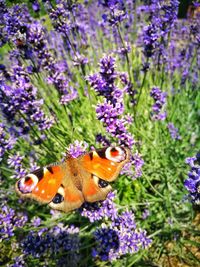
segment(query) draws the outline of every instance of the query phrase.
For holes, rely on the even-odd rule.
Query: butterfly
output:
[[[115,146],[117,147],[107,147],[87,153],[76,158],[69,155],[66,158],[63,162],[52,164],[48,166],[37,169],[31,173],[20,179],[16,183],[15,188],[17,192],[21,197],[34,199],[43,204],[47,204],[54,209],[66,212],[79,208],[84,202],[94,202],[104,200],[112,188],[110,182],[114,181],[117,177],[124,164],[128,162],[130,157],[130,151],[128,148]]]

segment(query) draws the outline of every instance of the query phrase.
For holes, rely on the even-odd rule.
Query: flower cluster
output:
[[[200,156],[199,152],[196,156],[189,158],[186,159],[186,162],[190,167],[191,168],[189,172],[188,173],[188,177],[185,181],[184,184],[186,188],[189,192],[191,199],[194,204],[200,204]]]
[[[158,87],[153,87],[150,93],[150,95],[154,100],[155,102],[152,108],[152,113],[153,111],[152,118],[155,120],[165,120],[166,116],[167,115],[165,111],[163,112],[162,110],[166,102],[166,98],[167,94],[166,93],[161,91]]]
[[[144,54],[148,58],[152,57],[156,53],[157,62],[159,67],[161,58],[165,59],[165,48],[167,45],[167,40],[169,31],[171,30],[177,18],[178,11],[179,1],[171,1],[173,0],[167,2],[163,0],[155,1],[157,0],[151,0],[149,5],[145,6],[145,10],[149,13],[149,18],[150,22],[148,26],[144,26],[143,31]]]
[[[16,35],[20,28],[22,26],[30,22],[31,18],[27,8],[26,5],[14,5],[14,6],[10,8],[6,8],[4,0],[0,0],[0,8],[1,22],[0,33],[1,39],[0,44],[1,46],[7,42],[12,41],[16,39]]]
[[[4,204],[2,204],[0,208],[0,241],[1,241],[5,239],[10,239],[14,234],[15,229],[23,227],[26,223],[28,219],[26,215],[21,213],[17,213],[11,208]]]
[[[142,168],[144,164],[144,161],[139,153],[137,151],[132,155],[131,156],[130,162],[127,163],[124,167],[121,172],[121,174],[125,174],[133,179],[135,179],[142,176]],[[131,165],[133,165],[134,163],[134,172],[131,168]]]
[[[146,231],[139,229],[137,229],[135,223],[134,219],[134,215],[131,211],[126,211],[121,214],[115,219],[114,219],[110,225],[102,224],[101,228],[95,229],[94,235],[96,242],[96,246],[92,252],[93,257],[98,257],[104,261],[111,261],[115,260],[121,256],[128,253],[132,254],[138,252],[141,248],[146,249],[151,243],[151,239],[147,238]]]
[[[87,19],[87,13],[83,6],[72,2],[68,2],[60,0],[54,8],[51,4],[49,11],[49,15],[55,30],[61,34],[68,52],[74,57],[74,61],[75,65],[83,67],[84,65],[88,63],[88,59],[80,53],[81,47],[87,45],[87,40],[88,30],[87,24],[88,17]]]
[[[181,138],[181,137],[178,130],[174,125],[173,123],[168,123],[168,125],[167,126],[172,139],[176,140],[180,140]]]
[[[79,251],[80,247],[79,228],[72,225],[70,226],[65,226],[60,222],[58,225],[49,230],[48,228],[43,228],[38,231],[30,231],[26,238],[21,242],[21,246],[25,255],[31,255],[37,258],[41,258],[43,256],[48,255],[54,255],[53,259],[54,258],[60,267],[59,262],[64,260],[62,257],[56,257],[65,251],[65,260],[69,265],[68,266],[76,264],[80,260],[80,256]]]
[[[27,171],[23,168],[22,163],[22,159],[23,161],[24,156],[21,156],[18,151],[18,153],[9,156],[7,162],[9,167],[14,169],[14,175],[11,177],[15,178],[20,179],[18,178],[23,178],[27,173]]]
[[[118,74],[115,70],[115,59],[110,55],[109,55],[102,58],[100,62],[100,70],[99,74],[90,75],[88,78],[90,84],[100,96],[103,96],[105,100],[103,104],[98,104],[96,109],[97,117],[103,123],[106,128],[107,132],[111,134],[111,136],[115,137],[119,140],[119,144],[127,146],[130,148],[134,145],[134,140],[131,134],[127,130],[127,126],[129,125],[129,121],[127,116],[123,116],[124,108],[123,98],[125,91],[124,89],[119,89],[115,84]]]
[[[125,5],[124,5],[123,1],[99,1],[100,3],[101,4],[109,9],[109,12],[107,12],[102,15],[102,20],[103,18],[104,23],[108,23],[109,25],[113,27],[117,25],[123,21],[127,18],[127,13],[125,9]]]
[[[77,93],[75,89],[74,88],[69,86],[69,81],[66,75],[66,64],[59,64],[59,61],[56,61],[53,55],[49,50],[47,44],[47,35],[44,27],[38,22],[35,22],[30,25],[28,35],[28,40],[30,43],[34,51],[36,61],[38,62],[38,66],[42,66],[44,69],[48,71],[48,76],[47,80],[49,84],[53,84],[58,91],[61,97],[59,101],[63,104],[65,104],[71,100],[75,99],[77,97]]]
[[[98,221],[104,219],[102,218],[110,219],[114,220],[117,216],[117,209],[115,203],[112,201],[114,200],[116,196],[115,192],[110,192],[107,197],[106,200],[100,202],[90,203],[84,203],[80,209],[80,214],[83,216],[88,218],[90,222]]]
[[[80,156],[85,152],[88,147],[88,144],[86,142],[82,141],[75,140],[75,141],[72,145],[71,143],[67,149],[67,152],[66,157],[68,154],[74,158],[76,158]]]
[[[96,246],[93,248],[92,253],[93,257],[99,257],[102,261],[114,260],[118,258],[122,255],[129,253],[134,253],[138,251],[141,247],[147,248],[152,241],[146,236],[146,232],[140,229],[137,229],[134,219],[134,214],[129,211],[122,212],[120,215],[115,203],[113,202],[116,196],[115,192],[110,192],[107,197],[107,199],[101,202],[95,203],[86,203],[81,207],[80,211],[82,216],[86,217],[92,222],[102,220],[106,220],[106,224],[102,224],[102,227],[98,228],[94,233],[94,237],[96,241]]]
[[[16,140],[14,136],[9,136],[6,130],[6,128],[4,124],[2,123],[0,123],[0,161],[1,161],[5,153],[6,152],[10,150],[14,147],[14,145],[16,142]]]
[[[26,134],[29,130],[29,128],[25,122],[23,118],[24,115],[26,121],[28,121],[30,125],[37,125],[40,131],[48,129],[52,126],[53,120],[45,115],[41,108],[43,103],[43,99],[38,99],[37,94],[37,89],[32,84],[28,75],[22,66],[18,65],[14,65],[12,69],[11,77],[12,85],[7,84],[2,80],[1,92],[0,96],[1,102],[0,107],[5,118],[9,121],[13,123],[15,120],[15,126],[20,126],[22,134]]]

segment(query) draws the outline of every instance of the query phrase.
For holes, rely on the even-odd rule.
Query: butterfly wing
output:
[[[48,203],[52,200],[61,184],[64,173],[62,168],[59,164],[54,166],[50,166],[38,169],[17,181],[16,186],[15,185],[16,190],[19,194],[21,196],[24,198],[31,198],[36,200],[42,203]]]
[[[111,182],[115,180],[119,174],[120,171],[126,162],[128,162],[130,157],[130,153],[129,149],[122,147],[109,147],[94,151],[84,155],[81,159],[82,164],[84,168],[84,169],[100,178],[109,182]]]
[[[80,171],[78,167],[77,159],[74,159],[69,157],[63,165],[63,167],[65,175],[62,180],[62,182],[56,194],[52,200],[49,204],[50,207],[54,209],[60,210],[66,212],[76,209],[80,207],[84,201],[84,198],[81,189],[81,178]]]
[[[88,173],[88,174],[84,176],[83,182],[82,191],[85,201],[90,202],[95,202],[97,201],[104,200],[109,192],[113,189],[112,188],[109,183],[92,174]]]
[[[19,180],[16,184],[16,191],[24,198],[31,198],[41,203],[47,203],[51,208],[59,210],[66,212],[77,208],[81,206],[84,200],[83,197],[82,192],[76,187],[71,178],[69,170],[67,163],[62,164],[40,168],[30,174]]]
[[[84,176],[82,183],[82,192],[85,200],[89,202],[93,202],[105,199],[107,195],[111,190],[112,188],[109,183],[110,182],[114,181],[117,177],[120,171],[126,162],[128,162],[130,156],[130,152],[127,148],[119,147],[110,147],[104,148],[99,150],[90,152],[89,154],[85,154],[80,160],[81,164],[85,170],[88,174]]]

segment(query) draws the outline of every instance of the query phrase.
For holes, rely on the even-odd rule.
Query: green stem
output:
[[[126,51],[126,47],[124,41],[122,37],[121,32],[119,28],[119,25],[117,25],[117,30],[122,44],[125,52],[125,55],[127,63],[128,72],[130,83],[132,81],[131,77],[130,66],[130,62],[128,54]]]

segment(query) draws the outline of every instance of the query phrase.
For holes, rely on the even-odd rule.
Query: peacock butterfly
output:
[[[87,153],[77,158],[73,158],[70,154],[63,162],[49,165],[49,166],[40,168],[25,176],[25,177],[18,180],[15,187],[20,196],[26,198],[31,198],[45,204],[48,204],[51,208],[67,212],[78,208],[85,202],[94,202],[104,200],[112,188],[110,182],[114,181],[117,177],[124,164],[129,161],[130,156],[130,152],[128,148],[120,147],[107,147]]]

